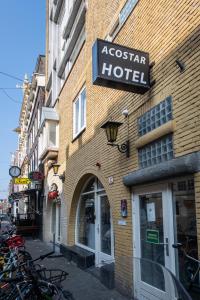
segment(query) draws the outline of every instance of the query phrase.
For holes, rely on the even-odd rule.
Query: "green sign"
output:
[[[159,244],[159,232],[160,231],[156,230],[147,229],[146,232],[146,242],[154,244]]]

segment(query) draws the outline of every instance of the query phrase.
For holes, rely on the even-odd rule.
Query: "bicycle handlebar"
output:
[[[4,275],[2,274],[9,272],[13,272],[15,271],[20,267],[27,265],[27,263],[28,262],[28,264],[31,263],[32,263],[38,260],[42,260],[50,255],[54,253],[54,251],[52,251],[46,254],[42,255],[41,255],[37,258],[33,260],[26,260],[28,261],[27,262],[23,263],[18,265],[17,267],[13,267],[13,266],[9,269],[3,270],[5,271],[0,271],[0,275]]]
[[[24,280],[24,277],[23,276],[19,276],[15,278],[2,278],[1,277],[0,282],[9,283],[13,283],[20,282]]]
[[[34,262],[38,260],[42,260],[51,255],[54,254],[54,251],[52,251],[46,254],[42,255],[41,255],[37,258],[33,260],[30,261],[33,262]]]
[[[200,266],[200,260],[197,259],[189,255],[184,248],[182,243],[176,243],[178,244],[173,244],[172,247],[179,250],[179,251],[183,251],[182,252],[187,258],[192,259],[190,260],[197,262]]]
[[[181,243],[176,243],[178,244],[173,244],[172,247],[176,249],[179,249],[183,247],[183,244]]]

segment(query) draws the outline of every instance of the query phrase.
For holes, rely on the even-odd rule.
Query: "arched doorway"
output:
[[[77,210],[76,227],[76,244],[81,247],[91,251],[95,253],[95,264],[100,265],[104,262],[108,261],[112,261],[114,258],[114,248],[113,233],[112,216],[109,201],[104,188],[100,181],[95,177],[90,177],[90,178],[83,187],[80,197]]]

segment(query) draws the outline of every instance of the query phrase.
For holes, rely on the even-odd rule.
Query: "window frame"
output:
[[[86,126],[86,106],[87,108],[86,99],[87,99],[86,94],[86,86],[84,85],[80,91],[78,95],[74,101],[73,102],[73,140],[75,139],[85,130]],[[82,98],[81,96],[84,91],[85,91],[84,111],[84,122],[83,126],[81,126],[82,108]],[[76,123],[77,119],[76,112],[76,103],[79,102],[78,120],[78,127],[76,131]]]
[[[128,2],[132,0],[127,0],[124,4],[118,15],[118,16],[109,33],[106,37],[106,41],[107,40],[111,42],[115,39],[117,35],[122,28],[123,26],[126,22],[132,12],[133,12],[139,1],[140,0],[136,0],[136,2],[131,9],[126,15],[122,22],[121,17],[121,16],[124,9],[128,6]]]

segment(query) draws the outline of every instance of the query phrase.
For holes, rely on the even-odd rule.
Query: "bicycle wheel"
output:
[[[68,290],[64,290],[63,289],[62,294],[64,297],[64,299],[71,300],[75,300],[71,292],[67,291]]]
[[[184,265],[183,276],[184,284],[189,291],[191,289],[193,284],[197,284],[198,282],[198,277],[197,275],[195,279],[194,276],[198,268],[198,263],[195,262],[190,260],[186,260],[185,264]]]
[[[23,296],[23,300],[53,300],[54,295],[54,291],[49,287],[45,284],[38,284],[36,288],[35,286],[29,284],[21,289],[21,293]]]

